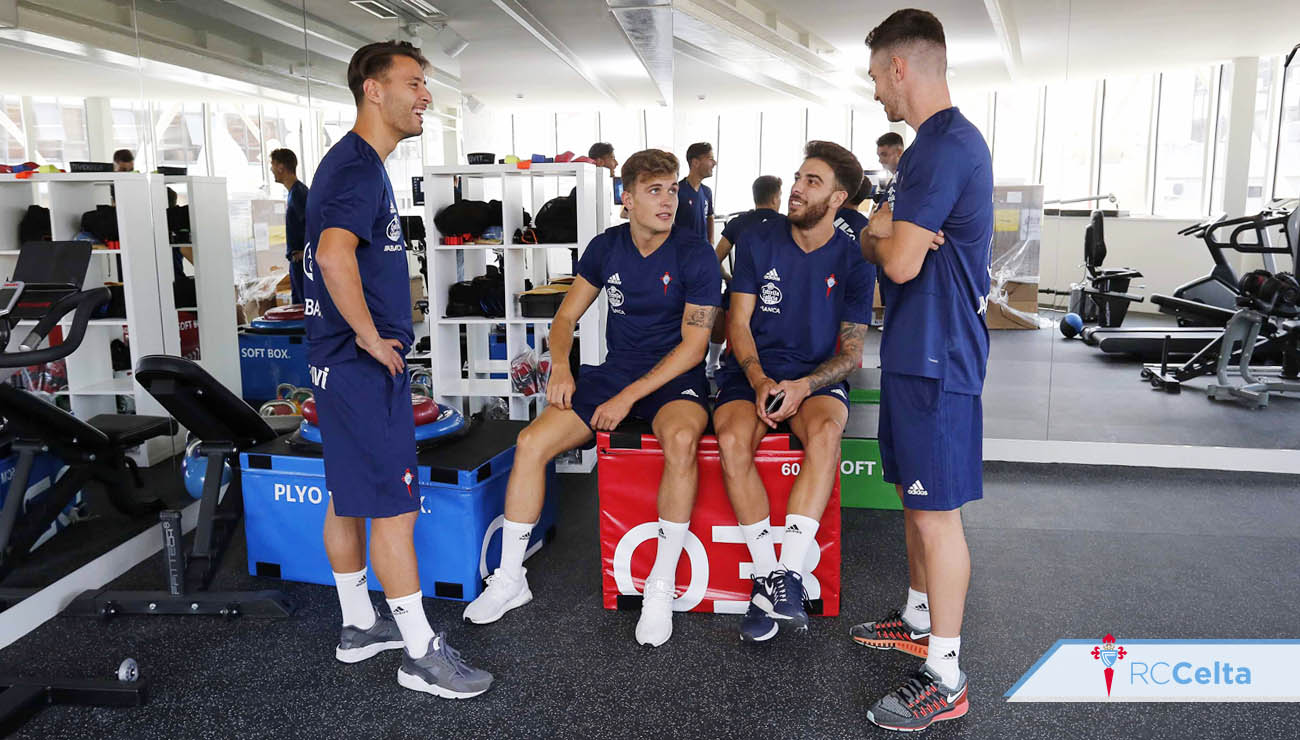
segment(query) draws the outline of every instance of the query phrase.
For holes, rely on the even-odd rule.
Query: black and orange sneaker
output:
[[[877,701],[868,712],[867,717],[873,723],[883,728],[898,731],[917,731],[925,729],[935,722],[954,719],[964,716],[969,709],[967,675],[963,672],[959,672],[958,686],[954,688],[943,685],[936,674],[924,667],[894,691]]]
[[[853,626],[849,633],[856,643],[869,647],[882,650],[894,649],[922,658],[928,657],[929,631],[916,630],[903,618],[901,610],[896,609],[883,619]]]

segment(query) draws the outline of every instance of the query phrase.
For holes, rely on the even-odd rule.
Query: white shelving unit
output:
[[[427,320],[432,352],[411,358],[430,360],[439,399],[470,413],[480,410],[489,398],[506,397],[512,419],[529,420],[546,404],[543,394],[526,397],[513,391],[509,376],[509,360],[527,347],[528,329],[533,330],[534,346],[540,353],[552,319],[522,317],[518,300],[527,279],[536,287],[546,284],[551,278],[572,274],[571,249],[577,249],[580,255],[592,238],[609,227],[613,185],[606,169],[586,163],[536,164],[522,170],[513,165],[447,166],[424,169],[425,222],[428,239],[428,294],[431,308]],[[461,177],[462,196],[472,200],[501,200],[503,207],[503,245],[442,245],[433,216],[454,201],[454,180]],[[450,285],[485,274],[487,264],[496,264],[496,253],[502,253],[507,312],[504,318],[446,317]],[[522,227],[522,209],[535,216],[545,202],[568,192],[577,187],[578,242],[570,244],[512,245],[514,231]],[[598,364],[606,354],[601,323],[605,300],[603,295],[580,319],[577,329],[582,364]],[[497,325],[506,326],[505,360],[489,359],[489,337]],[[561,472],[588,472],[595,466],[595,450],[584,450],[577,464],[560,465]],[[462,327],[466,335],[466,352],[459,348]]]
[[[166,188],[170,187],[184,194],[189,206],[191,243],[169,245],[166,218],[157,220],[157,238],[168,250],[190,247],[192,252],[197,305],[185,307],[170,305],[165,315],[171,318],[166,332],[177,337],[177,355],[179,351],[178,311],[196,311],[198,318],[200,365],[237,396],[242,396],[242,380],[239,359],[233,279],[233,266],[226,181],[221,177],[151,175],[150,180],[155,189],[154,198],[161,197],[162,214],[167,205]],[[169,287],[172,282],[171,255],[168,251],[160,296],[165,303],[174,305],[174,297]]]
[[[29,205],[40,204],[49,207],[54,240],[70,240],[79,232],[82,214],[110,201],[109,187],[115,192],[120,248],[95,251],[88,269],[85,286],[101,286],[108,278],[123,282],[126,318],[92,320],[81,346],[66,359],[68,389],[61,394],[69,397],[72,413],[81,419],[117,411],[116,396],[132,397],[137,414],[167,415],[162,406],[129,377],[115,377],[110,358],[110,343],[127,331],[132,368],[143,355],[160,353],[179,354],[179,338],[171,291],[160,291],[159,275],[171,275],[171,258],[166,238],[165,213],[166,197],[160,179],[156,186],[146,175],[135,173],[73,173],[65,174],[40,174],[21,180],[10,174],[0,175],[0,246],[0,275],[10,275],[17,260],[18,225]],[[184,438],[151,439],[133,455],[139,463],[146,466],[176,454]],[[118,274],[116,257],[120,257],[121,270]],[[21,338],[15,333],[12,346]]]

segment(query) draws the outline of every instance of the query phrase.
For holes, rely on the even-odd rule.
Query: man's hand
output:
[[[567,367],[560,367],[552,364],[550,375],[547,385],[547,403],[561,409],[571,409],[571,402],[576,386],[571,370]]]
[[[356,343],[377,361],[388,369],[391,375],[395,376],[405,368],[405,360],[399,353],[402,343],[397,339],[384,339],[376,334],[370,341],[363,341],[361,337],[357,337]]]
[[[870,218],[867,231],[869,236],[879,239],[883,239],[891,237],[893,233],[893,222],[892,209],[888,203],[884,203],[874,212]]]
[[[294,251],[291,255],[291,262],[301,263],[303,260],[304,253],[301,249],[297,251]]]
[[[613,431],[623,419],[627,416],[634,402],[620,393],[596,408],[591,418],[591,427],[596,430],[603,431]]]
[[[939,230],[935,235],[932,241],[930,248],[933,251],[937,250],[946,242],[942,230]]]
[[[806,379],[786,380],[776,385],[776,392],[784,392],[785,396],[780,407],[769,417],[771,421],[779,423],[795,415],[802,403],[811,393],[810,383]]]
[[[759,418],[770,427],[775,428],[778,424],[767,415],[766,410],[769,399],[779,391],[778,385],[774,380],[769,377],[764,376],[755,386],[755,397],[756,411]]]

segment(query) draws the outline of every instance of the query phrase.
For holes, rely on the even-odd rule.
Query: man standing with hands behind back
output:
[[[982,497],[982,390],[988,351],[988,335],[983,315],[989,284],[988,267],[993,225],[991,156],[980,132],[952,105],[946,81],[946,43],[942,24],[930,12],[908,9],[895,12],[868,34],[869,72],[890,122],[906,121],[917,136],[899,162],[892,199],[876,210],[861,241],[864,256],[881,267],[881,287],[887,308],[881,353],[882,377],[879,437],[885,480],[894,483],[903,502],[910,585],[906,606],[878,620],[855,626],[850,632],[858,644],[927,657],[923,667],[871,707],[867,718],[888,730],[921,730],[936,721],[954,719],[968,712],[968,679],[959,667],[960,632],[970,573],[970,559],[960,513],[962,504]]]

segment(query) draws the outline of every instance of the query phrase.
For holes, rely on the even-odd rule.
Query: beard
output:
[[[799,228],[807,229],[817,224],[825,216],[829,209],[829,197],[817,202],[806,202],[800,214],[796,216],[792,213],[787,217],[790,223]]]

